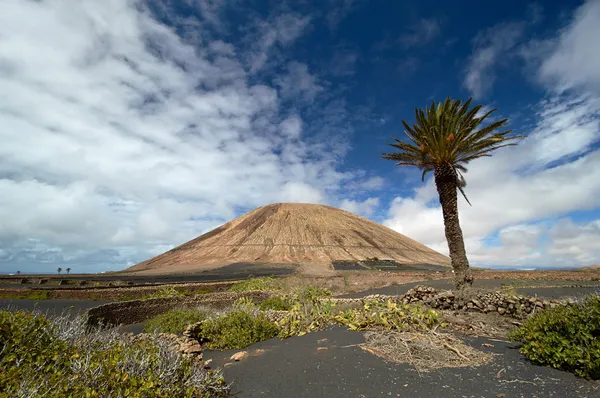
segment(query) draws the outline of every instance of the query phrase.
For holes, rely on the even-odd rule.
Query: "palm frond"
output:
[[[390,144],[398,152],[381,154],[383,159],[394,160],[398,166],[414,166],[421,169],[423,182],[428,172],[450,165],[457,175],[456,186],[470,205],[470,203],[463,189],[467,185],[463,175],[467,171],[464,165],[475,159],[489,156],[498,149],[509,146],[513,146],[524,136],[508,136],[513,131],[509,129],[500,131],[507,126],[508,119],[495,121],[480,128],[481,124],[495,112],[495,108],[486,112],[481,116],[477,116],[483,105],[472,106],[472,97],[464,102],[447,98],[442,102],[437,103],[433,102],[423,109],[415,109],[415,123],[411,124],[402,119],[402,121],[409,143],[393,137],[394,142]]]

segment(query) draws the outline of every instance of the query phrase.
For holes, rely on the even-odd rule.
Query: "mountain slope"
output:
[[[131,267],[128,271],[192,272],[227,264],[246,262],[269,263],[300,263],[329,265],[332,260],[350,260],[377,257],[381,259],[393,259],[403,263],[423,263],[449,265],[449,258],[403,235],[363,217],[332,207],[321,205],[293,203],[279,203],[258,208],[194,239],[158,256]]]

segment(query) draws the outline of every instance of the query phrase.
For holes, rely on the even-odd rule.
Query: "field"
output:
[[[450,388],[451,395],[530,394],[565,396],[576,388],[580,396],[595,396],[600,391],[598,382],[576,377],[571,373],[536,365],[524,358],[510,341],[510,336],[540,314],[584,302],[584,297],[597,297],[600,287],[598,270],[576,271],[503,271],[477,270],[475,286],[466,293],[451,293],[452,273],[434,270],[392,271],[355,270],[333,271],[328,276],[295,273],[288,267],[234,265],[222,273],[152,277],[142,277],[123,274],[104,275],[34,276],[2,278],[0,293],[0,305],[11,310],[42,310],[52,317],[68,308],[74,310],[65,318],[77,319],[90,308],[114,302],[104,307],[138,312],[135,325],[122,325],[111,333],[111,338],[159,341],[166,338],[180,355],[196,360],[192,366],[222,374],[227,383],[234,382],[230,392],[240,396],[262,394],[298,396],[348,396],[348,392],[368,394],[378,387],[382,394],[421,396],[434,394],[439,388]],[[278,277],[266,277],[271,272]]]

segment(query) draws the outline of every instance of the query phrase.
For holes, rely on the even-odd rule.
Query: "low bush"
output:
[[[392,301],[382,302],[373,300],[364,302],[362,306],[357,308],[349,308],[341,311],[337,309],[335,303],[327,299],[310,302],[296,302],[292,309],[279,323],[281,330],[279,336],[285,338],[295,335],[301,336],[312,331],[318,330],[330,325],[340,324],[347,327],[351,330],[407,330],[431,328],[439,324],[440,314],[431,309],[416,305],[397,303]]]
[[[247,310],[237,309],[222,316],[206,320],[200,326],[197,330],[196,336],[201,343],[208,348],[219,349],[241,349],[255,343],[275,337],[279,333],[279,328],[277,324],[271,321],[262,313],[253,313]]]
[[[391,330],[414,329],[429,329],[439,324],[440,314],[434,310],[420,305],[398,303],[389,299],[387,302],[375,301],[368,301],[364,303],[362,308],[349,309],[335,316],[335,321],[340,324],[347,326],[350,330],[363,330],[376,329]]]
[[[298,300],[309,302],[313,302],[322,298],[328,297],[332,296],[332,292],[328,289],[323,287],[316,286],[307,286],[300,290],[297,294]]]
[[[186,330],[187,326],[202,321],[208,317],[208,313],[197,309],[175,309],[156,316],[146,321],[144,328],[145,332],[171,333],[180,334]]]
[[[269,298],[268,298],[259,305],[259,309],[263,311],[269,310],[280,311],[288,311],[292,308],[293,304],[292,300],[290,298],[279,296],[274,296]]]
[[[241,292],[258,290],[265,291],[269,291],[280,290],[281,286],[280,282],[277,278],[271,277],[258,277],[256,278],[250,278],[235,284],[231,286],[229,290],[235,292]]]
[[[510,339],[523,343],[519,351],[533,363],[572,372],[581,377],[596,379],[600,379],[600,297],[589,297],[579,303],[567,306],[559,306],[542,311],[529,318],[521,327],[510,334]]]
[[[46,397],[50,398],[75,397],[203,397],[227,397],[228,389],[219,371],[210,372],[171,348],[171,342],[160,339],[134,342],[121,335],[114,329],[96,330],[86,333],[86,323],[83,317],[72,319],[65,316],[50,320],[42,314],[0,310],[0,398]]]

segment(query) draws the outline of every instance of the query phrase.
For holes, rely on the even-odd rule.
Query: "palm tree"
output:
[[[57,271],[59,275],[60,274],[62,270],[63,269],[59,267],[58,269],[57,267]]]
[[[20,275],[21,273],[21,272],[19,269],[16,273],[18,274],[16,275]]]
[[[381,155],[383,159],[397,161],[396,166],[415,166],[422,170],[422,181],[427,173],[433,171],[443,215],[446,236],[457,289],[472,285],[473,279],[470,271],[458,215],[457,190],[461,192],[467,202],[471,205],[464,191],[466,183],[463,173],[467,172],[465,165],[474,159],[491,156],[491,152],[503,147],[517,145],[512,141],[522,138],[521,136],[506,136],[513,130],[496,131],[505,127],[508,119],[499,120],[480,128],[481,123],[497,109],[491,110],[480,116],[477,116],[482,106],[478,105],[469,109],[472,99],[465,101],[447,99],[442,103],[432,104],[424,109],[415,109],[416,123],[411,126],[403,120],[406,134],[410,142],[404,142],[394,137],[395,143],[389,144],[400,151]]]
[[[66,268],[67,275],[68,273],[69,275],[71,268]]]

